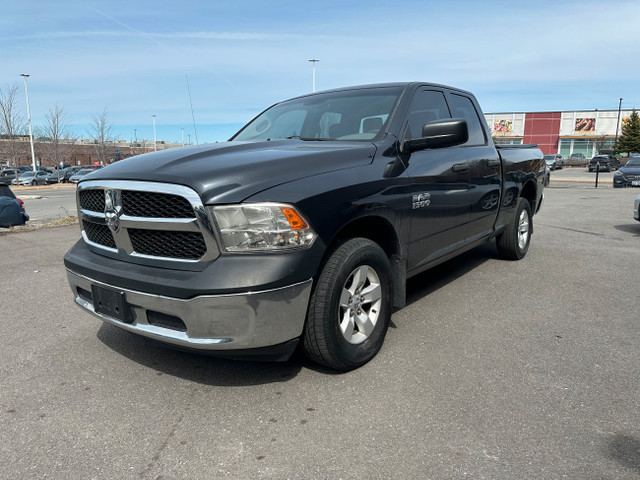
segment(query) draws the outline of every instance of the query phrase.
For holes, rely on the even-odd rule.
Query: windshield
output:
[[[31,177],[35,175],[35,172],[31,171],[32,172],[27,172],[22,174],[21,178],[26,178]]]
[[[629,159],[625,165],[625,166],[629,166],[636,167],[640,166],[640,157],[633,157]]]
[[[544,159],[548,161],[551,160],[555,160],[555,155],[546,155],[545,154]]]
[[[402,91],[401,87],[384,87],[380,88],[343,91],[312,95],[278,104],[265,111],[240,130],[230,141],[296,138],[304,140],[371,140],[384,130],[392,110]]]

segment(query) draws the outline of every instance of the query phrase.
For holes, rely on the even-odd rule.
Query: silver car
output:
[[[46,184],[46,177],[48,174],[48,172],[42,170],[38,172],[28,171],[20,175],[17,182],[15,178],[11,183],[14,185],[42,185]]]
[[[85,176],[97,170],[95,169],[84,169],[80,170],[75,174],[70,177],[69,180],[70,183],[79,183],[80,180]]]
[[[639,221],[640,221],[640,195],[637,196],[634,203],[634,218]]]
[[[543,156],[546,163],[550,168],[552,170],[558,169],[562,168],[564,163],[564,159],[562,155],[558,154],[548,154]]]

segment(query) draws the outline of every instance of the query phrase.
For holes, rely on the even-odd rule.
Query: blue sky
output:
[[[29,92],[33,125],[42,124],[47,111],[57,103],[66,110],[76,135],[85,138],[92,118],[106,108],[118,138],[132,140],[136,128],[138,139],[153,139],[152,114],[156,114],[158,140],[180,142],[182,132],[195,143],[186,79],[188,74],[199,143],[223,140],[268,105],[280,100],[312,91],[312,68],[308,59],[317,57],[316,90],[368,83],[421,80],[452,85],[475,92],[485,112],[591,109],[617,109],[619,96],[624,98],[623,108],[640,107],[637,25],[640,21],[640,1],[592,1],[484,2],[378,1],[356,2],[326,0],[321,2],[257,1],[189,1],[173,2],[137,0],[117,1],[28,1],[0,0],[0,88],[22,80],[19,73],[30,73]],[[21,89],[21,109],[25,98]]]

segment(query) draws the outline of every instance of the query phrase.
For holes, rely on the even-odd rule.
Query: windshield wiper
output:
[[[299,139],[303,141],[332,141],[335,139],[329,138],[318,138],[302,137],[297,135],[293,135],[293,136],[286,137],[286,139]]]

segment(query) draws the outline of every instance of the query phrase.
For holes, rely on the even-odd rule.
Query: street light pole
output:
[[[156,127],[156,115],[154,114],[152,115],[153,119],[153,123],[154,137],[154,151],[157,151],[157,146]]]
[[[619,129],[620,121],[621,109],[621,105],[623,98],[619,98],[619,104],[617,121],[616,128],[616,133],[614,147],[614,154],[617,153],[617,149],[618,145],[617,144]]]
[[[26,103],[28,122],[30,141],[31,152],[32,158],[32,166],[34,173],[36,170],[36,161],[34,149],[32,130],[32,126],[30,114],[29,102],[27,84],[27,78],[31,75],[22,73],[24,74],[20,74],[24,79]]]
[[[308,61],[312,63],[313,67],[312,72],[313,70],[313,75],[312,92],[315,92],[316,89],[315,84],[315,68],[316,70],[315,64],[320,61],[317,59],[309,59]]]

